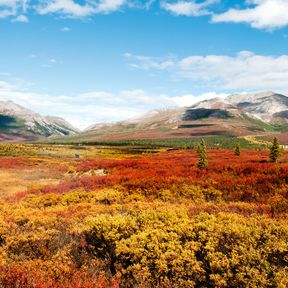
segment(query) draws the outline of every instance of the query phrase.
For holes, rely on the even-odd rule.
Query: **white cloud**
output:
[[[208,92],[197,96],[189,94],[181,96],[173,97],[171,98],[178,106],[183,107],[188,107],[200,101],[206,100],[218,97],[223,99],[227,97],[229,95],[225,93]]]
[[[16,18],[12,19],[11,23],[12,22],[17,22],[28,23],[29,21],[28,17],[24,15],[18,15]]]
[[[57,14],[68,17],[75,18],[82,18],[91,16],[97,14],[107,14],[112,12],[117,11],[127,4],[129,6],[128,0],[84,0],[79,3],[79,1],[73,0],[34,0],[36,1],[28,0],[0,0],[0,19],[2,19],[15,16],[12,22],[29,22],[26,14],[29,10],[37,13],[41,15],[52,14]],[[69,31],[69,27],[64,27],[61,31]]]
[[[112,122],[136,118],[154,109],[180,106],[178,107],[190,106],[200,101],[217,97],[226,98],[227,94],[211,92],[200,95],[186,95],[174,97],[170,97],[167,95],[157,95],[148,93],[140,89],[132,90],[124,90],[117,93],[112,93],[101,91],[90,92],[72,96],[62,95],[54,96],[47,94],[36,93],[24,91],[21,87],[4,81],[0,81],[0,100],[11,100],[30,109],[43,115],[51,115],[63,117],[76,127],[83,129],[95,123]]]
[[[181,59],[173,58],[160,58],[141,56],[133,56],[129,53],[130,66],[139,69],[165,71],[169,72],[173,78],[184,79],[190,80],[193,87],[200,87],[205,89],[222,90],[266,90],[288,91],[288,55],[272,56],[268,56],[258,55],[248,51],[241,51],[236,56],[216,55],[199,56],[195,55]],[[164,65],[167,61],[170,65]]]
[[[13,85],[5,81],[0,81],[0,90],[5,91],[11,91],[14,87]]]
[[[5,10],[0,10],[0,19],[3,19],[8,17],[11,16],[15,15],[15,14],[12,10],[4,9]]]
[[[100,0],[98,4],[94,5],[96,13],[108,13],[116,11],[120,9],[126,2],[126,0]]]
[[[171,3],[169,2],[161,2],[161,6],[163,9],[168,11],[176,15],[193,16],[201,16],[211,14],[211,12],[206,9],[209,6],[218,2],[220,1],[216,0],[207,0],[203,2],[196,2],[195,0],[192,0],[188,1],[180,1]]]
[[[4,81],[0,81],[0,100],[11,100],[44,115],[51,115],[63,117],[76,127],[83,128],[95,123],[125,120],[131,118],[137,117],[150,110],[157,108],[163,108],[169,106],[177,106],[176,102],[166,95],[156,95],[148,93],[142,90],[124,90],[117,93],[113,93],[98,91],[84,93],[77,95],[53,95],[30,92],[22,89],[22,87]]]
[[[22,9],[23,13],[26,13],[27,11],[28,1],[30,0],[22,0]]]
[[[283,27],[288,25],[288,0],[248,0],[244,1],[246,6],[245,8],[231,8],[224,12],[219,14],[215,13],[210,6],[221,1],[213,0],[209,0],[202,2],[198,2],[195,0],[181,0],[177,2],[166,2],[168,1],[161,2],[161,7],[166,10],[176,15],[193,16],[197,16],[210,15],[211,13],[213,23],[226,22],[231,23],[248,23],[252,28],[271,30]]]
[[[216,4],[221,2],[221,0],[159,0],[161,9],[165,10],[175,15],[189,16],[196,17],[210,14],[212,23],[226,22],[227,23],[248,23],[252,28],[271,30],[287,26],[288,24],[288,0],[249,0],[243,1],[244,8],[231,8],[221,13],[215,12]],[[41,15],[52,14],[56,14],[67,17],[74,18],[81,18],[90,17],[97,14],[107,14],[118,11],[124,7],[132,9],[150,9],[152,4],[157,0],[148,0],[144,1],[136,0],[82,0],[80,1],[74,0],[0,0],[0,19],[9,18],[13,18],[12,22],[28,22],[27,13],[32,11]],[[61,31],[70,31],[64,27]]]
[[[38,13],[41,14],[59,13],[70,16],[75,17],[82,17],[91,15],[94,11],[93,7],[87,4],[81,5],[77,3],[72,0],[51,0],[49,1],[42,1],[42,3],[37,9]]]
[[[18,13],[20,12],[25,13],[26,13],[26,0],[0,0],[0,19],[2,19],[13,16],[21,16],[23,16],[19,18],[20,21],[18,21],[19,22],[24,19],[23,17],[27,17]],[[17,22],[17,17],[16,17],[14,22]],[[22,21],[23,22],[28,22],[26,21]]]
[[[276,28],[280,28],[288,25],[288,0],[250,0],[246,2],[253,5],[253,8],[239,9],[231,9],[221,14],[217,14],[213,15],[212,20],[214,23],[219,22],[248,23],[254,28],[272,30]]]
[[[265,90],[269,89],[284,90],[288,89],[288,55],[276,56],[267,56],[257,55],[243,50],[234,57],[218,55],[198,56],[191,56],[183,59],[178,62],[179,71],[178,72],[182,77],[191,79],[213,87],[218,87],[224,89],[256,89]]]
[[[115,94],[102,91],[98,92],[92,92],[81,94],[78,97],[84,100],[93,101],[98,101],[98,103],[113,105],[113,106],[118,105],[136,107],[140,108],[145,106],[146,109],[155,107],[155,103],[156,105],[164,107],[174,105],[176,104],[166,95],[158,95],[150,94],[140,89],[135,89],[133,90],[123,90]]]
[[[113,12],[119,10],[125,3],[126,5],[126,0],[101,0],[97,1],[93,0],[86,0],[83,4],[79,4],[72,0],[53,0],[45,1],[43,0],[39,6],[38,5],[37,12],[40,14],[47,14],[56,13],[67,16],[72,17],[84,17],[91,16],[95,14],[102,13],[104,14]]]
[[[0,6],[12,7],[16,7],[18,2],[21,2],[18,0],[0,0]]]

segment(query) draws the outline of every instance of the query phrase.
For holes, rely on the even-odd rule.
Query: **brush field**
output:
[[[45,288],[160,287],[239,287],[271,287],[287,288],[288,282],[288,152],[283,151],[278,163],[269,163],[269,151],[264,148],[241,150],[241,156],[235,156],[233,149],[211,148],[207,150],[208,167],[204,169],[196,168],[198,158],[194,148],[185,149],[154,146],[142,147],[129,146],[114,147],[74,145],[8,144],[0,146],[0,288]]]

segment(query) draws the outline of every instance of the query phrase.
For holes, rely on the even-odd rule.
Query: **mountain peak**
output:
[[[232,94],[226,97],[225,100],[233,104],[237,104],[243,102],[248,102],[257,100],[263,98],[277,96],[281,96],[286,97],[286,96],[276,93],[272,91],[268,91],[264,92],[253,93],[237,94]]]
[[[273,122],[275,119],[277,113],[288,111],[288,97],[284,95],[270,91],[266,92],[259,93],[239,94],[233,94],[225,98],[227,102],[228,100],[231,104],[255,117],[267,122]],[[286,122],[288,119],[282,119]]]
[[[214,97],[216,98],[209,99],[199,102],[195,104],[190,107],[192,109],[197,109],[201,108],[210,109],[229,109],[233,108],[233,107],[230,102],[225,99],[218,97]]]

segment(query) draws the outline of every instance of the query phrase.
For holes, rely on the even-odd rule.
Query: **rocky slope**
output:
[[[236,94],[228,96],[225,100],[228,101],[237,108],[249,113],[254,117],[258,118],[266,122],[272,122],[274,123],[281,120],[286,122],[288,118],[288,97],[284,95],[279,94],[272,92],[263,92],[265,93],[249,94],[244,94],[242,95]]]
[[[79,132],[79,131],[63,119],[58,117],[48,116],[43,116],[29,109],[17,104],[12,101],[0,101],[0,140],[11,140],[15,139],[18,140],[22,138],[29,140],[35,139],[39,137],[61,136],[72,135]]]

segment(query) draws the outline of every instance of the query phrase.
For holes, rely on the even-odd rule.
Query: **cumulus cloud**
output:
[[[37,13],[41,15],[52,14],[57,14],[68,17],[75,18],[82,18],[91,16],[98,13],[107,14],[116,11],[126,4],[126,0],[84,0],[80,3],[74,0],[38,0],[34,1],[30,0],[0,0],[0,19],[2,19],[15,16],[11,22],[28,22],[28,18],[25,13],[29,10]]]
[[[41,1],[41,3],[38,7],[37,10],[39,14],[50,14],[57,13],[63,15],[71,17],[83,17],[90,16],[94,14],[102,13],[107,14],[119,10],[126,2],[126,0],[101,0],[97,1],[93,0],[87,0],[82,4],[77,3],[73,0],[53,0],[47,1]]]
[[[272,30],[276,28],[280,28],[288,25],[288,0],[250,0],[246,2],[253,6],[243,9],[231,9],[221,14],[217,14],[213,15],[212,20],[214,23],[221,22],[246,23],[250,24],[253,28],[264,29]]]
[[[95,11],[95,12],[100,13],[108,13],[116,11],[120,9],[126,2],[126,0],[101,0],[100,2],[95,5],[94,3]]]
[[[214,55],[202,56],[191,56],[181,60],[176,64],[179,68],[179,74],[183,77],[202,82],[214,87],[221,87],[225,89],[256,89],[265,90],[269,89],[286,90],[288,87],[287,78],[288,80],[288,55],[274,56],[264,56],[245,51],[242,51],[233,57],[229,56]]]
[[[94,8],[87,4],[81,5],[77,3],[72,0],[51,0],[49,1],[41,1],[41,4],[38,6],[37,11],[40,14],[60,13],[63,14],[70,16],[78,17],[82,17],[87,16],[93,14]]]
[[[212,55],[202,56],[194,55],[181,59],[172,59],[168,58],[167,60],[144,56],[129,57],[129,61],[133,61],[129,65],[138,69],[149,70],[166,70],[172,75],[181,79],[189,79],[194,87],[209,88],[219,90],[244,90],[249,89],[264,90],[271,89],[287,91],[288,87],[288,55],[272,56],[268,56],[258,55],[248,51],[240,51],[236,56],[216,55]],[[162,65],[169,60],[169,66]]]
[[[195,0],[182,0],[175,2],[169,2],[165,1],[161,2],[161,7],[175,15],[196,16],[211,15],[212,19],[212,23],[226,22],[227,23],[246,23],[250,25],[254,28],[261,29],[271,30],[283,27],[288,25],[288,0],[248,0],[244,1],[245,8],[230,8],[222,13],[217,14],[211,5],[221,2],[216,0],[209,0],[200,2]]]
[[[241,8],[232,8],[235,3],[230,3],[230,8],[225,8],[221,5],[221,0],[158,0],[160,3],[160,8],[176,16],[186,16],[197,17],[207,15],[211,15],[211,23],[217,23],[221,22],[232,23],[248,23],[252,28],[271,30],[287,26],[288,24],[288,0],[245,0]],[[0,0],[0,19],[9,18],[13,18],[13,22],[28,22],[27,14],[29,11],[42,15],[51,14],[55,14],[70,18],[81,18],[90,17],[97,14],[108,14],[126,8],[133,8],[149,10],[156,0],[148,0],[144,1],[136,0],[81,0],[83,1],[71,0]],[[218,14],[219,9],[224,9],[224,12]]]
[[[203,2],[197,2],[195,0],[191,1],[181,1],[170,3],[172,2],[161,2],[161,6],[163,9],[168,11],[176,15],[193,16],[201,16],[211,14],[211,11],[208,11],[206,8],[211,5],[216,3],[220,1],[216,0],[207,0]]]

